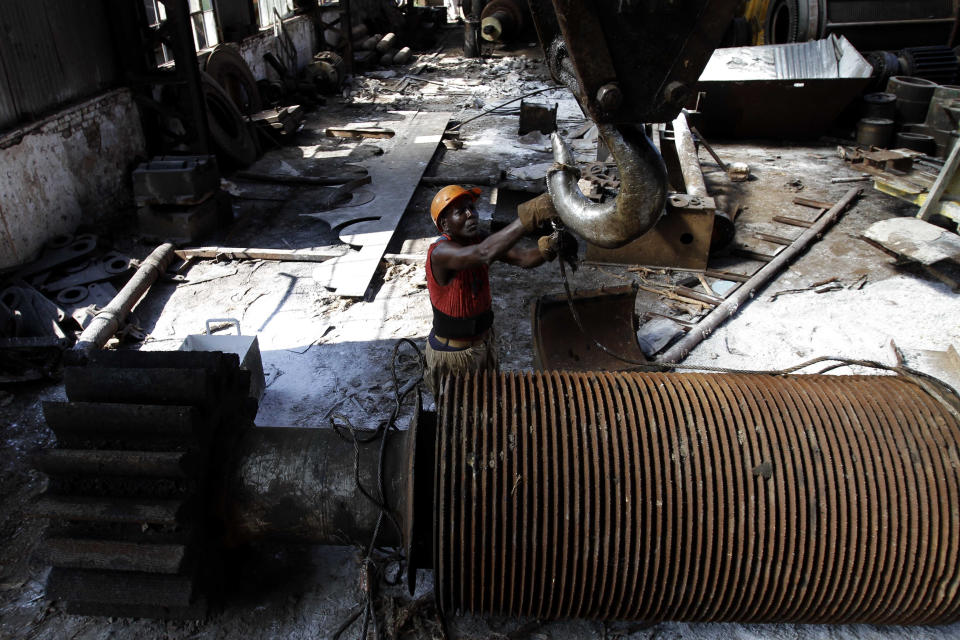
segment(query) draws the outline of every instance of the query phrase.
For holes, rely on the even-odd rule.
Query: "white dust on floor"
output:
[[[903,350],[946,350],[951,344],[960,346],[960,298],[945,285],[905,275],[898,275],[878,282],[868,283],[861,289],[843,289],[819,294],[812,291],[782,296],[771,302],[766,293],[743,308],[688,357],[684,364],[719,366],[750,369],[778,369],[788,367],[818,356],[838,356],[847,358],[874,360],[891,365],[896,364],[891,339]]]

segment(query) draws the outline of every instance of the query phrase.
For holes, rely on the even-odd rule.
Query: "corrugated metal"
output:
[[[0,4],[0,66],[5,74],[0,80],[0,129],[35,119],[67,103],[90,96],[119,83],[120,74],[112,41],[106,9],[102,1],[40,0],[3,0]]]

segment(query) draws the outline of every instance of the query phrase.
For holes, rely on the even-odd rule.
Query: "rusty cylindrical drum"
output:
[[[947,408],[906,378],[887,376],[795,376],[545,372],[541,373],[481,373],[446,379],[438,403],[433,556],[439,602],[445,611],[533,616],[539,619],[573,618],[708,621],[911,624],[942,624],[959,619],[960,425]]]

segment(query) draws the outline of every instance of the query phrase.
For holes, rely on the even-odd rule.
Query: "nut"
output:
[[[621,107],[623,100],[623,95],[617,83],[609,83],[600,87],[597,93],[596,99],[601,109],[607,112],[613,112]]]

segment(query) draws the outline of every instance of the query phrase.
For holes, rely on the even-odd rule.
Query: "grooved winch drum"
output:
[[[445,611],[533,616],[540,619],[575,618],[712,621],[938,624],[958,620],[960,504],[960,424],[949,409],[908,379],[891,376],[795,376],[545,372],[541,373],[482,373],[446,378],[438,403],[433,560],[439,601]]]

